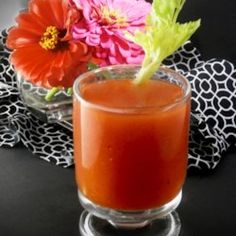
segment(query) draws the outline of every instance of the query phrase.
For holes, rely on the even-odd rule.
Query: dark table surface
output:
[[[18,146],[11,149],[0,148],[0,235],[7,236],[63,236],[67,235],[74,236],[79,236],[78,222],[82,209],[78,202],[74,177],[74,168],[65,169],[53,165],[41,160],[32,154],[19,144]],[[223,159],[217,168],[212,173],[189,175],[183,189],[183,199],[178,209],[178,211],[182,224],[180,236],[220,236],[224,235],[231,236],[236,236],[236,155],[234,149],[225,154]],[[235,44],[236,40],[236,15],[235,17],[236,4],[235,0],[222,1],[218,0],[188,0],[183,10],[182,19],[189,19],[202,18],[202,26],[192,40],[202,53],[205,60],[212,58],[224,58],[230,60],[236,65],[236,48]],[[12,24],[14,15],[24,5],[26,1],[9,0],[0,2],[0,23],[1,29]]]

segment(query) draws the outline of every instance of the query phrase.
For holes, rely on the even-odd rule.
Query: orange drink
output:
[[[85,205],[89,202],[103,208],[121,211],[140,211],[150,209],[157,209],[170,202],[178,196],[181,191],[185,179],[187,163],[190,104],[190,90],[185,79],[171,70],[162,68],[152,79],[140,85],[133,84],[133,79],[139,66],[114,66],[109,69],[100,69],[85,74],[74,85],[75,92],[73,114],[75,170],[82,204]]]

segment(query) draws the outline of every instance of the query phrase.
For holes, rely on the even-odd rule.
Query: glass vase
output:
[[[50,101],[46,100],[46,96],[50,90],[45,88],[37,86],[24,79],[22,75],[18,73],[16,77],[17,77],[17,83],[21,99],[30,112],[39,119],[45,122],[50,123],[57,123],[63,126],[68,129],[72,130],[71,120],[72,112],[72,96],[68,94],[65,90],[60,90],[54,95]]]

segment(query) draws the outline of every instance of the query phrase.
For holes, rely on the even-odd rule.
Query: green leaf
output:
[[[89,71],[99,68],[99,65],[89,62],[88,65],[88,71]]]
[[[132,40],[143,48],[145,55],[141,68],[134,82],[138,84],[143,82],[151,78],[152,76],[158,69],[164,59],[175,52],[176,50],[188,40],[197,29],[200,25],[200,20],[190,22],[182,24],[177,22],[178,16],[186,0],[154,0],[152,4],[152,9],[146,20],[146,31],[137,31],[133,36],[128,34],[128,38]]]

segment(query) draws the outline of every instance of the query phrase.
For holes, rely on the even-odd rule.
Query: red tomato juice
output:
[[[171,107],[170,105],[183,96],[183,92],[181,88],[173,84],[156,80],[151,80],[141,85],[135,85],[128,79],[121,80],[110,80],[87,84],[80,91],[82,98],[90,104],[78,101],[74,98],[74,112],[73,116],[74,136],[74,152],[76,167],[76,180],[82,194],[94,203],[104,207],[120,210],[139,210],[159,207],[173,199],[180,192],[185,179],[187,162],[190,98]],[[98,108],[91,104],[97,104]]]

